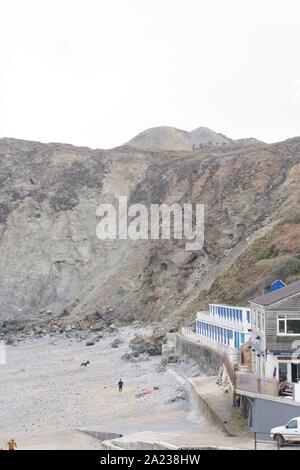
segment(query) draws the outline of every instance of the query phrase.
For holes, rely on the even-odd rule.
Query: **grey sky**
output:
[[[4,136],[45,141],[57,141],[104,148],[120,145],[145,128],[162,125],[169,125],[188,130],[201,126],[206,126],[235,138],[254,136],[268,142],[280,140],[300,134],[300,4],[298,0],[27,0],[0,0],[0,137]]]

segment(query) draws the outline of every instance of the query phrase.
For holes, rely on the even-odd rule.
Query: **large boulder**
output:
[[[136,356],[142,354],[146,353],[150,356],[162,355],[162,346],[165,341],[166,330],[162,328],[158,328],[153,331],[151,336],[138,335],[133,338],[130,343],[130,346],[133,352]]]

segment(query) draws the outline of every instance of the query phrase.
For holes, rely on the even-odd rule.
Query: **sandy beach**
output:
[[[174,399],[177,390],[181,391],[183,386],[178,381],[174,372],[160,367],[161,357],[144,357],[135,363],[125,361],[121,356],[130,351],[128,343],[137,331],[127,328],[122,328],[116,333],[107,335],[93,346],[86,346],[85,342],[62,335],[53,337],[47,336],[36,339],[27,339],[7,348],[7,364],[1,367],[0,400],[0,444],[1,448],[12,436],[16,441],[20,449],[101,449],[101,442],[78,431],[78,428],[101,426],[104,430],[124,434],[142,431],[174,431],[202,427],[201,421],[192,419],[187,400]],[[117,348],[111,348],[111,342],[118,337],[125,341]],[[122,394],[118,393],[117,382],[121,376],[124,381],[124,389]],[[151,392],[140,398],[136,398],[143,388]],[[89,360],[90,364],[86,367],[80,366],[81,362]],[[148,332],[144,328],[142,333]]]

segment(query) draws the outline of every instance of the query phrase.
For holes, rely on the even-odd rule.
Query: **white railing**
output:
[[[223,318],[217,315],[212,315],[208,313],[204,312],[197,312],[197,320],[204,321],[211,324],[223,327],[225,327],[237,330],[237,331],[242,332],[246,334],[249,334],[247,327],[243,323],[237,320],[234,320]],[[248,328],[250,328],[249,324]]]

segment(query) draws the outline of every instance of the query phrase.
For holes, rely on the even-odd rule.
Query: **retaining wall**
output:
[[[176,339],[175,346],[176,354],[187,363],[195,362],[200,366],[201,372],[205,375],[218,375],[223,364],[222,355],[215,351],[199,343],[180,334],[176,334]]]

